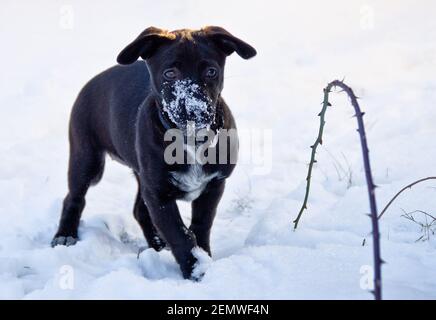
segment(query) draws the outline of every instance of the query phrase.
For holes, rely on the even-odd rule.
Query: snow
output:
[[[315,141],[323,87],[331,80],[343,77],[361,99],[374,174],[379,210],[403,186],[419,178],[434,175],[436,120],[436,61],[434,1],[421,1],[419,7],[409,0],[390,2],[370,1],[275,1],[265,5],[264,1],[237,2],[231,1],[162,1],[151,4],[134,0],[130,4],[76,1],[71,6],[51,1],[3,1],[0,13],[0,33],[6,50],[1,50],[2,71],[0,77],[0,154],[0,298],[41,299],[87,299],[108,298],[123,299],[372,299],[369,289],[372,258],[368,201],[353,111],[344,94],[332,94],[332,106],[328,113],[323,146],[319,150],[308,207],[295,233],[291,228],[304,196],[305,179],[311,144]],[[248,161],[239,164],[228,182],[211,235],[213,258],[209,261],[200,251],[199,273],[206,273],[200,282],[184,281],[172,254],[166,249],[158,253],[148,248],[132,213],[137,186],[129,170],[108,158],[103,181],[89,191],[79,233],[80,240],[75,246],[50,248],[50,242],[55,232],[66,187],[66,175],[68,155],[67,126],[70,109],[79,90],[95,74],[114,64],[117,53],[146,27],[153,25],[169,29],[196,28],[212,24],[220,25],[257,48],[258,56],[246,62],[235,54],[227,60],[223,96],[231,108],[240,129],[272,133],[271,152],[264,153],[271,165],[258,171],[260,164]],[[406,211],[422,210],[434,215],[436,203],[435,182],[429,181],[403,193],[381,219],[381,254],[386,263],[382,268],[384,297],[390,299],[435,299],[436,244],[434,236],[428,241],[416,241],[421,235],[420,227],[401,216]],[[249,150],[264,145],[263,141],[245,139],[241,136],[241,150]],[[180,202],[183,219],[189,221],[189,204]]]

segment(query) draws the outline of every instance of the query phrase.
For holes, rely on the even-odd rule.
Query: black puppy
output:
[[[230,159],[238,145],[219,138],[214,147],[224,144],[228,145],[226,159],[217,163],[167,163],[164,154],[170,142],[163,138],[169,129],[179,129],[185,139],[189,131],[188,122],[197,130],[203,129],[216,133],[221,130],[236,128],[231,112],[220,95],[223,85],[225,57],[235,52],[246,60],[256,55],[255,49],[220,27],[206,27],[200,30],[179,30],[170,32],[150,26],[120,53],[117,59],[118,63],[125,66],[115,66],[96,76],[81,91],[72,109],[69,131],[70,151],[68,178],[69,192],[64,201],[59,228],[52,242],[52,246],[73,244],[77,242],[79,221],[85,205],[85,195],[89,187],[99,181],[104,169],[105,155],[109,154],[131,168],[137,178],[139,189],[134,207],[134,215],[141,227],[149,246],[158,251],[168,245],[180,266],[184,277],[191,278],[196,259],[191,250],[198,245],[210,254],[209,236],[216,209],[224,190],[225,178],[229,177],[235,165]],[[177,199],[192,200],[192,221],[189,229],[185,227],[176,204]],[[140,57],[146,61],[136,61]],[[185,157],[189,149],[185,148]]]

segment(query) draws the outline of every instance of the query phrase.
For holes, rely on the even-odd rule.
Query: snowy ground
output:
[[[418,178],[435,174],[436,87],[435,2],[429,1],[370,1],[239,1],[161,1],[99,2],[54,1],[2,1],[0,13],[1,60],[0,91],[0,297],[33,299],[64,298],[219,299],[371,299],[364,281],[372,258],[366,189],[355,122],[346,98],[339,94],[333,95],[333,107],[328,114],[324,145],[320,150],[308,209],[295,233],[290,226],[302,201],[310,145],[315,139],[323,87],[331,80],[344,77],[362,99],[376,183],[380,209],[400,187]],[[67,125],[70,108],[81,86],[96,73],[114,64],[117,52],[149,24],[170,29],[185,27],[197,28],[209,24],[222,25],[257,48],[258,56],[248,62],[234,56],[228,59],[224,95],[232,109],[240,128],[272,133],[272,151],[263,167],[252,163],[241,164],[230,179],[213,229],[212,240],[213,259],[203,280],[199,284],[183,280],[171,253],[146,250],[137,258],[138,249],[146,243],[131,213],[136,187],[130,171],[109,159],[103,181],[89,192],[80,230],[81,241],[75,246],[50,248],[49,243],[56,229],[63,197],[66,193]],[[384,297],[391,299],[436,299],[436,243],[434,235],[429,241],[414,241],[422,235],[419,227],[402,217],[403,211],[423,210],[434,215],[436,204],[436,183],[429,182],[404,193],[381,220],[382,254],[387,263],[383,268]],[[183,216],[189,220],[188,204],[182,203]],[[242,147],[249,145],[249,139],[242,139]]]

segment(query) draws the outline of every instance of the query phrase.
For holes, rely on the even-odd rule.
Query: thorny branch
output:
[[[353,90],[342,81],[334,80],[328,84],[324,91],[324,98],[321,111],[318,116],[320,117],[320,125],[317,138],[311,148],[312,149],[306,181],[306,189],[303,203],[297,217],[294,221],[294,229],[296,229],[303,212],[307,208],[307,204],[311,182],[311,178],[313,167],[316,162],[315,156],[317,148],[322,142],[322,136],[325,124],[325,116],[327,109],[331,105],[328,100],[332,88],[337,87],[341,88],[349,97],[354,110],[358,125],[358,129],[362,150],[365,173],[367,184],[370,207],[371,212],[369,215],[372,222],[373,248],[374,264],[374,295],[376,300],[381,300],[381,266],[383,262],[380,256],[380,246],[378,220],[375,192],[376,187],[373,181],[369,157],[369,153],[363,119],[364,114],[361,110]]]
[[[406,186],[399,191],[387,204],[380,213],[378,217],[378,219],[380,219],[390,206],[401,193],[408,189],[410,189],[415,185],[422,182],[429,180],[436,179],[436,177],[431,177],[428,177],[417,180]]]

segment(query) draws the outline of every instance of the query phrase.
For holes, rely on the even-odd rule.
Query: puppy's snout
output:
[[[163,96],[163,100],[162,103],[165,111],[169,117],[179,128],[183,128],[186,126],[186,122],[194,122],[197,128],[204,128],[211,125],[215,117],[215,109],[210,98],[206,92],[205,88],[188,79],[183,80],[178,80],[173,83],[162,92]]]

